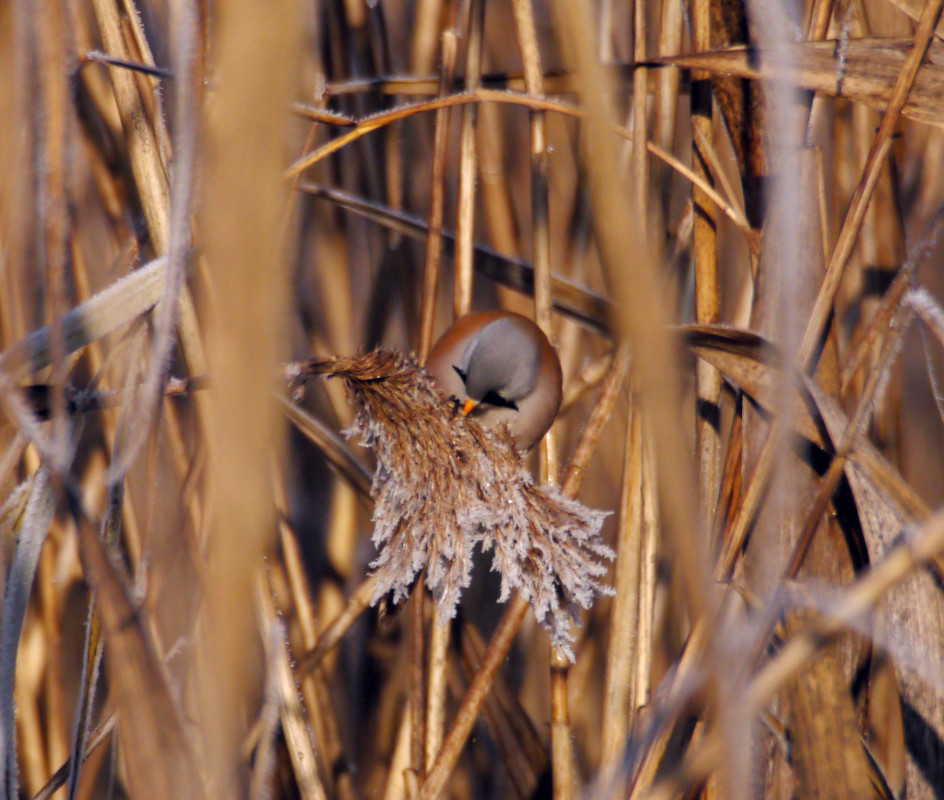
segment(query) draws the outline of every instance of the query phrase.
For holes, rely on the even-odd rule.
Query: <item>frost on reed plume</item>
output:
[[[426,568],[426,581],[444,618],[453,617],[463,589],[470,584],[473,548],[480,543],[483,551],[494,550],[492,569],[502,573],[500,603],[517,590],[529,601],[536,618],[550,633],[553,645],[572,659],[572,624],[579,624],[579,607],[589,608],[595,595],[612,594],[612,590],[599,582],[615,554],[599,537],[605,515],[564,496],[554,487],[536,485],[507,432],[495,433],[459,412],[457,406],[436,388],[431,377],[412,356],[378,349],[364,355],[312,361],[304,371],[342,378],[358,414],[345,435],[376,451],[377,463],[371,490],[375,503],[373,541],[380,554],[371,566],[378,584],[372,604],[391,591],[395,603],[407,597],[415,575]]]

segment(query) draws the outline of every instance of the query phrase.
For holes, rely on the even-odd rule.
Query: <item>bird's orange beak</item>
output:
[[[467,415],[473,411],[477,407],[478,403],[477,401],[467,398],[464,404],[462,411],[463,415]]]

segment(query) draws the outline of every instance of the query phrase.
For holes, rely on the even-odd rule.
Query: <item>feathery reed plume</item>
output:
[[[375,501],[373,540],[380,553],[371,566],[378,581],[372,604],[391,591],[395,603],[407,597],[415,576],[425,567],[426,582],[445,618],[453,617],[463,589],[470,584],[473,548],[494,549],[493,568],[502,574],[500,603],[518,589],[529,601],[536,618],[550,633],[553,645],[573,660],[573,623],[579,624],[579,608],[589,609],[595,596],[613,593],[599,581],[614,554],[598,535],[606,514],[563,496],[555,487],[536,486],[509,434],[486,430],[475,419],[460,414],[457,405],[437,389],[431,377],[413,357],[378,349],[367,354],[308,362],[298,375],[324,374],[344,379],[358,414],[345,435],[374,450],[378,459],[371,490]]]

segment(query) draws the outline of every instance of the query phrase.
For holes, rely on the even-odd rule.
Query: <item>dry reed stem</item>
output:
[[[431,706],[425,702],[427,682],[424,605],[425,591],[422,581],[418,581],[412,596],[410,637],[412,658],[410,671],[411,755],[412,768],[422,777],[430,754],[436,752],[441,742],[444,713],[446,678],[445,673],[449,633],[440,629],[444,620],[440,620],[438,610],[433,615],[438,633],[431,634],[428,692]],[[437,110],[435,118],[430,206],[424,268],[419,343],[421,364],[432,346],[436,303],[441,265],[445,194],[445,175],[449,128],[451,117],[449,108],[445,106]],[[458,50],[459,0],[448,0],[448,13],[441,36],[440,97],[445,96],[454,79]],[[458,236],[466,235],[461,225],[457,229]],[[472,221],[464,217],[460,222],[467,225]],[[456,290],[461,290],[457,281]]]
[[[696,367],[696,452],[702,513],[708,521],[714,518],[720,482],[721,456],[720,405],[721,371],[699,360]],[[703,324],[714,324],[720,319],[720,292],[718,262],[717,226],[713,209],[702,192],[693,184],[692,197],[694,217],[693,244],[696,320]],[[693,166],[697,175],[705,182],[711,183],[710,157],[707,152],[713,133],[711,80],[706,74],[695,73],[693,77],[691,97],[692,128],[694,137]],[[711,49],[711,32],[709,4],[706,0],[696,0],[692,9],[693,47],[697,52]],[[728,191],[728,198],[735,197]]]
[[[435,320],[435,309],[442,251],[442,230],[444,221],[445,175],[450,117],[450,107],[444,103],[436,111],[434,129],[433,155],[427,242],[424,266],[419,347],[420,360],[424,361],[433,343],[433,331]],[[454,78],[458,45],[458,12],[459,0],[448,0],[449,12],[441,36],[440,98],[445,98]]]
[[[617,555],[614,583],[616,594],[612,605],[609,640],[607,646],[607,654],[602,729],[602,749],[601,760],[604,770],[614,769],[630,730],[632,708],[629,703],[633,693],[633,660],[638,619],[642,517],[643,444],[638,408],[630,401],[628,407],[617,539]]]
[[[505,151],[501,129],[501,118],[498,106],[482,104],[477,126],[479,165],[479,181],[485,224],[489,240],[498,251],[517,256],[520,251],[511,180],[505,169]]]
[[[317,760],[311,741],[306,716],[299,700],[299,692],[288,658],[286,633],[273,604],[270,588],[263,573],[258,571],[255,580],[256,612],[266,648],[267,668],[273,672],[275,695],[273,704],[281,720],[281,729],[285,739],[298,789],[302,800],[327,800],[327,794],[318,773]],[[262,789],[267,794],[269,789]]]
[[[630,778],[629,800],[639,800],[650,796],[676,727],[676,716],[680,710],[680,703],[690,695],[693,683],[700,669],[704,651],[707,646],[708,625],[706,619],[702,618],[694,625],[676,662],[672,681],[660,699],[660,707],[666,709],[665,717],[650,735],[638,757],[638,762]]]
[[[476,128],[477,122],[476,104],[470,104],[462,108],[458,186],[454,279],[453,318],[459,318],[471,311],[473,276],[475,220],[475,185],[478,164]],[[485,16],[485,0],[468,0],[468,28],[465,70],[465,91],[474,91],[479,88],[482,67],[483,35]]]
[[[475,216],[475,182],[477,161],[475,129],[477,105],[471,104],[463,107],[460,134],[459,180],[455,246],[453,318],[458,318],[470,312],[472,299]],[[451,636],[451,620],[441,618],[437,609],[434,616],[429,645],[429,672],[426,729],[426,763],[432,763],[442,743],[445,721],[445,695],[447,687],[448,647]],[[484,0],[469,0],[468,5],[468,25],[465,79],[467,90],[477,90],[481,75],[485,5]]]
[[[538,778],[534,773],[514,737],[514,733],[507,725],[495,700],[495,696],[498,680],[492,690],[485,698],[481,714],[481,719],[493,741],[502,767],[507,776],[513,796],[522,800],[526,800],[531,797],[537,785]],[[454,695],[461,696],[465,694],[466,682],[461,679],[458,668],[453,668],[450,672],[450,684]],[[469,675],[474,674],[476,668],[466,668],[465,672]]]
[[[284,640],[284,632],[277,623],[273,629],[265,632],[267,636],[265,677],[262,708],[257,716],[251,735],[252,741],[253,761],[248,790],[248,800],[266,800],[270,791],[269,787],[273,783],[275,764],[275,740],[280,724],[280,689],[279,670],[276,660],[276,652]]]
[[[884,294],[868,325],[859,328],[847,348],[847,354],[843,364],[840,380],[843,390],[847,387],[873,350],[877,341],[887,333],[893,316],[898,312],[902,300],[908,291],[914,284],[917,271],[929,256],[936,244],[944,225],[944,209],[940,209],[934,216],[927,227],[915,255],[907,259],[898,271],[892,284]]]
[[[502,733],[505,749],[515,751],[510,758],[517,771],[517,785],[531,788],[523,794],[529,798],[547,764],[547,755],[543,744],[528,715],[522,707],[507,680],[499,672],[495,676],[487,702],[495,707],[494,713],[496,726]],[[478,631],[469,622],[461,626],[461,658],[466,673],[470,678],[480,669],[486,646]]]
[[[446,722],[446,697],[449,660],[449,645],[452,633],[452,620],[445,617],[438,608],[433,611],[429,640],[429,653],[428,678],[425,682],[427,694],[425,730],[425,755],[424,764],[432,764],[441,748]]]
[[[129,743],[127,753],[130,785],[136,797],[147,798],[169,797],[198,798],[206,796],[204,777],[190,739],[185,733],[181,709],[171,689],[147,627],[135,611],[126,587],[81,508],[75,495],[70,492],[68,498],[79,535],[79,543],[84,573],[98,597],[101,618],[109,644],[107,651],[110,679],[117,693],[116,710],[126,725],[122,732],[125,737],[133,735],[133,747]]]
[[[631,357],[629,346],[625,343],[617,346],[617,351],[600,392],[571,457],[561,484],[561,491],[566,496],[572,497],[576,496],[590,462],[600,440],[604,428],[612,414],[629,372]]]
[[[116,282],[67,313],[59,323],[65,338],[65,353],[69,354],[131,322],[154,306],[164,291],[166,272],[166,258],[158,258]],[[51,364],[51,328],[46,326],[30,333],[0,355],[0,370],[11,377],[18,378],[41,370]]]
[[[534,271],[534,316],[537,324],[553,343],[554,337],[551,321],[551,276],[548,173],[550,165],[548,151],[546,116],[542,110],[535,109],[530,112],[530,164],[531,246]],[[568,664],[566,657],[553,648],[550,655],[551,669],[551,740],[553,792],[555,800],[569,800],[574,794],[576,779],[570,733],[567,684]],[[540,99],[544,98],[543,73],[531,0],[511,0],[518,44],[522,61],[526,88],[529,94]],[[553,425],[540,444],[541,480],[553,484],[557,481],[558,464],[555,435]]]
[[[278,397],[279,403],[285,415],[307,439],[316,445],[329,461],[348,482],[364,498],[370,497],[370,476],[363,465],[340,438],[323,423],[286,398]]]
[[[183,307],[191,304],[190,298],[184,298],[186,266],[191,246],[192,213],[196,190],[196,164],[198,137],[199,92],[196,65],[197,55],[198,15],[192,0],[179,0],[171,6],[170,21],[174,43],[173,68],[178,77],[175,96],[175,117],[177,124],[176,148],[165,212],[168,227],[166,244],[167,274],[164,295],[156,307],[150,359],[144,379],[142,403],[128,409],[132,414],[122,446],[109,468],[109,482],[122,481],[149,435],[169,372],[178,316],[195,315],[193,310],[183,311]],[[182,323],[184,327],[192,325],[190,332],[182,334],[183,340],[196,332],[196,318]],[[197,367],[202,367],[202,341],[194,348],[199,352]],[[202,368],[197,374],[205,374]]]
[[[299,671],[297,676],[307,707],[307,722],[315,732],[316,741],[329,783],[328,787],[332,796],[336,795],[342,800],[354,800],[352,778],[343,747],[339,725],[326,675],[319,663],[304,675]],[[296,533],[286,521],[289,513],[289,499],[281,469],[276,465],[274,472],[276,476],[275,487],[277,505],[280,515],[280,538],[282,558],[303,645],[306,651],[316,647],[318,639],[318,627],[305,568]]]
[[[213,277],[216,305],[210,339],[214,411],[207,438],[213,477],[209,500],[213,510],[206,552],[211,578],[204,596],[205,634],[198,643],[201,684],[195,702],[206,770],[215,778],[214,790],[222,794],[237,794],[240,786],[241,707],[253,678],[250,661],[244,656],[259,642],[251,624],[255,573],[275,526],[268,463],[281,442],[278,411],[267,379],[276,366],[287,297],[280,225],[287,198],[281,170],[284,127],[272,120],[280,120],[292,86],[293,65],[301,42],[293,4],[286,1],[250,9],[229,5],[216,22],[216,51],[220,80],[206,130],[207,162],[200,224]]]
[[[638,622],[631,704],[632,713],[636,715],[651,702],[651,684],[653,668],[653,656],[655,645],[655,602],[657,587],[657,555],[660,549],[659,526],[658,489],[652,438],[643,427],[642,434],[643,451],[642,460],[642,519],[640,580],[638,586],[639,599],[637,616]]]
[[[376,594],[379,582],[375,576],[368,576],[358,587],[349,599],[345,608],[322,632],[316,644],[297,661],[296,674],[300,679],[317,666],[327,653],[337,646],[360,616],[370,606],[372,597]]]
[[[408,768],[409,760],[409,743],[411,738],[410,725],[410,715],[406,706],[401,710],[400,723],[397,734],[393,753],[390,762],[383,794],[383,800],[403,800],[408,797],[415,797],[415,776]]]
[[[673,150],[676,135],[681,75],[679,70],[670,68],[658,71],[656,75],[655,104],[653,118],[653,140],[663,151]],[[683,7],[674,3],[660,3],[660,21],[657,52],[661,57],[679,53],[682,44],[683,22]],[[652,172],[654,189],[660,194],[660,201],[656,207],[656,230],[667,230],[671,198],[671,184],[664,168],[654,164]]]
[[[63,8],[51,2],[34,5],[39,92],[32,97],[34,119],[43,122],[36,127],[35,198],[36,211],[42,223],[37,249],[44,262],[44,316],[51,328],[51,443],[54,469],[68,469],[75,452],[74,437],[66,410],[65,383],[72,365],[65,357],[65,335],[58,323],[67,308],[67,262],[72,230],[68,196],[73,179],[76,150],[76,123],[69,96],[73,26]],[[51,552],[47,549],[34,574],[38,580],[42,621],[48,644],[45,693],[46,750],[49,763],[59,763],[67,758],[69,747],[65,732],[68,728],[62,680],[61,639],[56,635],[58,615],[56,591],[48,579],[48,568]],[[14,557],[13,568],[20,560],[20,550],[31,536],[40,535],[40,544],[48,533],[52,517],[43,520],[42,530],[29,530],[37,518],[27,513]],[[12,795],[16,790],[15,780],[6,786]],[[15,758],[14,740],[6,742]],[[3,703],[11,702],[7,693],[4,686]],[[4,667],[15,671],[7,660]]]
[[[90,735],[83,757],[83,761],[87,760],[113,733],[117,722],[117,718],[114,712],[106,712],[101,723]],[[71,763],[65,763],[55,771],[40,791],[33,796],[32,800],[50,800],[56,791],[66,784],[71,767]]]
[[[564,386],[559,417],[563,416],[575,406],[586,394],[604,379],[611,369],[613,362],[613,352],[609,352],[589,363],[582,372]]]

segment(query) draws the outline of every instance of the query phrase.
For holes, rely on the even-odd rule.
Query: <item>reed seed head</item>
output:
[[[516,589],[529,600],[536,618],[549,632],[554,646],[573,660],[574,623],[579,625],[579,608],[588,609],[595,596],[613,592],[600,581],[615,553],[599,537],[605,514],[563,496],[556,488],[536,485],[507,431],[496,432],[485,429],[473,418],[461,414],[455,403],[442,394],[413,357],[382,349],[369,353],[325,361],[317,371],[343,379],[358,413],[345,435],[376,451],[377,463],[371,488],[375,504],[373,541],[380,553],[371,565],[378,584],[372,603],[392,592],[395,604],[406,598],[417,573],[426,568],[426,582],[444,619],[454,616],[463,589],[470,585],[473,547],[493,552],[492,569],[501,572],[500,602],[505,602]]]

